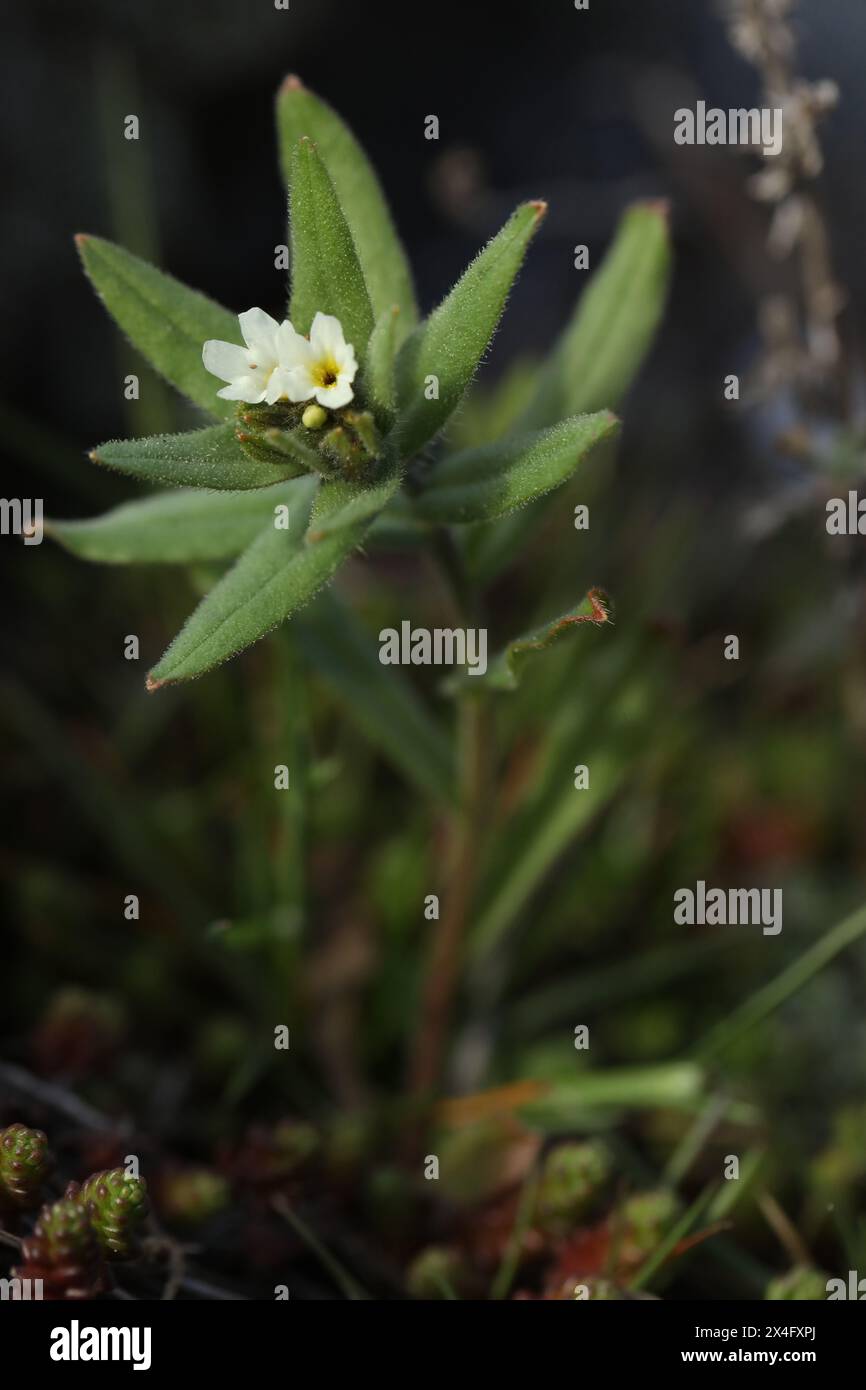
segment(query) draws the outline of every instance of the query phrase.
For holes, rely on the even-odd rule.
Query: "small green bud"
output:
[[[352,465],[356,460],[357,451],[350,436],[342,426],[337,426],[328,432],[322,442],[325,449],[340,463],[344,465]]]
[[[364,449],[371,457],[376,458],[381,454],[382,446],[381,439],[372,414],[368,411],[346,411],[344,418],[347,424],[351,427]]]
[[[14,1124],[0,1131],[0,1207],[23,1209],[38,1206],[41,1186],[51,1166],[46,1135],[41,1131],[28,1128],[21,1124]]]
[[[566,1236],[591,1210],[601,1195],[610,1175],[610,1160],[607,1150],[597,1142],[575,1143],[562,1143],[551,1151],[545,1160],[539,1186],[536,1219],[541,1230],[553,1237]]]
[[[221,1174],[206,1168],[177,1169],[162,1180],[159,1196],[159,1207],[166,1219],[177,1224],[193,1226],[203,1223],[228,1205],[230,1194],[229,1184]]]
[[[678,1213],[679,1207],[676,1197],[668,1191],[658,1190],[634,1194],[623,1203],[617,1218],[621,1220],[630,1255],[636,1261],[652,1252]]]
[[[317,430],[322,428],[328,420],[328,413],[323,407],[314,403],[306,407],[302,415],[301,420],[303,426],[309,430]]]
[[[128,1176],[122,1168],[98,1172],[89,1177],[74,1195],[88,1213],[98,1240],[105,1254],[114,1258],[129,1259],[135,1252],[140,1227],[148,1211],[147,1188],[143,1179]]]
[[[764,1295],[764,1301],[824,1301],[827,1296],[827,1284],[830,1276],[816,1269],[800,1265],[773,1279],[767,1284]]]
[[[420,1252],[412,1261],[406,1273],[406,1287],[413,1298],[424,1300],[446,1300],[466,1294],[471,1283],[471,1274],[462,1255],[454,1248],[442,1246],[429,1246]]]

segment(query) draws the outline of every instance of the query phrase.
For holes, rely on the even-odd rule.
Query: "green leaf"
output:
[[[342,529],[365,523],[376,517],[393,497],[400,485],[400,475],[394,471],[382,481],[366,486],[349,483],[343,480],[329,480],[322,483],[314,503],[309,532],[310,541],[316,543]]]
[[[369,341],[363,375],[365,393],[372,406],[390,422],[394,408],[394,364],[398,341],[397,333],[399,313],[398,307],[394,306],[382,313],[377,319]]]
[[[500,517],[561,485],[573,472],[594,445],[614,432],[620,423],[609,411],[592,415],[578,416],[534,435],[520,436],[476,449],[458,452],[444,459],[431,476],[429,486],[414,501],[415,512],[424,519],[446,524],[475,522]]]
[[[291,508],[289,530],[279,530],[270,522],[199,605],[148,678],[148,689],[198,676],[258,640],[310,600],[363,538],[367,524],[345,527],[317,544],[303,541],[316,482],[309,478],[296,480],[296,504]]]
[[[308,138],[302,138],[293,155],[290,206],[292,285],[290,317],[297,332],[308,334],[316,311],[334,315],[340,320],[347,341],[353,345],[358,358],[362,361],[373,326],[373,314],[361,265],[332,181],[315,147]]]
[[[574,1130],[576,1118],[595,1116],[604,1111],[634,1110],[663,1108],[691,1110],[703,1095],[706,1077],[703,1069],[695,1063],[678,1061],[631,1068],[607,1068],[586,1073],[570,1082],[557,1082],[539,1098],[530,1101],[520,1109],[520,1116],[530,1127],[553,1133]]]
[[[396,362],[396,386],[399,417],[395,428],[401,456],[408,457],[439,432],[462,399],[493,336],[529,242],[545,212],[546,204],[535,202],[522,205],[471,264],[447,297],[403,344]],[[432,376],[438,383],[438,399],[427,399],[427,385]]]
[[[555,646],[564,638],[574,632],[576,627],[587,624],[601,625],[610,621],[606,597],[600,590],[592,589],[576,607],[522,636],[514,639],[490,661],[486,674],[473,678],[477,686],[484,686],[503,691],[513,691],[518,687],[524,667],[534,656]]]
[[[145,482],[184,487],[188,486],[233,491],[265,487],[294,475],[295,469],[289,458],[283,466],[279,461],[252,460],[241,448],[230,425],[220,425],[176,435],[166,435],[104,443],[90,454],[91,460]]]
[[[530,430],[546,427],[571,414],[617,407],[639,371],[662,316],[670,278],[671,252],[666,205],[658,201],[633,205],[624,214],[612,246],[585,291],[550,360],[540,371],[538,388],[520,420],[519,428]],[[514,556],[522,553],[546,506],[542,503],[472,536],[470,567],[478,582],[489,582]]]
[[[165,493],[121,505],[98,518],[80,521],[46,521],[45,532],[81,559],[110,564],[149,563],[194,563],[226,559],[238,554],[251,543],[274,514],[274,506],[291,503],[293,494],[291,483],[282,483],[255,491],[211,493],[196,489]]]
[[[635,204],[625,211],[611,247],[597,273],[593,275],[572,318],[554,350],[551,363],[542,372],[537,392],[521,423],[525,429],[539,429],[573,414],[617,407],[640,368],[662,315],[670,279],[671,255],[667,208],[661,201]]]
[[[454,796],[453,761],[447,736],[425,708],[402,673],[380,663],[375,644],[353,612],[330,592],[321,594],[312,607],[298,619],[298,634],[301,648],[313,665],[344,702],[347,711],[369,738],[419,790],[445,801]]]
[[[204,295],[188,287],[111,242],[88,235],[79,235],[76,240],[85,270],[98,295],[129,340],[166,379],[203,410],[221,419],[234,415],[235,403],[218,398],[219,381],[204,369],[201,350],[206,339],[241,340],[237,317]]]
[[[293,156],[301,138],[307,135],[316,145],[332,181],[355,244],[376,318],[396,304],[400,306],[400,318],[396,328],[398,340],[411,330],[417,321],[417,311],[409,266],[375,173],[358,142],[334,110],[302,85],[298,78],[291,76],[282,85],[277,98],[277,118],[281,163],[288,190],[291,198],[294,177]]]

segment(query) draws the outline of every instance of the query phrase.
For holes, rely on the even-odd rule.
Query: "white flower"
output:
[[[336,410],[354,399],[352,385],[358,369],[352,345],[346,343],[340,321],[335,316],[316,313],[308,339],[297,333],[288,318],[279,324],[260,308],[253,308],[238,316],[245,347],[218,340],[204,342],[202,357],[205,369],[229,384],[217,392],[218,397],[253,404],[264,402],[272,404],[282,398],[297,404],[314,398],[322,405]]]
[[[333,409],[346,406],[353,398],[352,384],[358,369],[353,346],[346,343],[340,321],[334,316],[319,312],[315,315],[308,340],[292,330],[292,336],[281,341],[280,365],[286,372],[288,398],[295,403],[315,398],[320,405]]]
[[[229,384],[217,392],[218,397],[253,404],[262,402],[273,403],[288,395],[288,379],[284,363],[285,359],[297,360],[292,340],[297,339],[304,343],[287,319],[281,325],[260,308],[253,308],[238,316],[245,347],[218,340],[207,340],[203,346],[202,359],[206,370]]]

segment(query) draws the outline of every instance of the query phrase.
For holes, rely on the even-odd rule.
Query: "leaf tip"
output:
[[[304,84],[298,75],[294,73],[290,73],[284,79],[279,89],[279,95],[282,96],[288,93],[306,90]]]
[[[527,205],[534,210],[536,222],[540,222],[545,217],[548,210],[548,203],[544,200],[531,200]]]
[[[147,693],[153,693],[168,683],[166,680],[155,680],[151,672],[146,678],[145,685]]]
[[[89,239],[89,235],[81,232],[74,234],[74,241],[79,250],[83,249]]]
[[[670,225],[671,204],[669,199],[662,198],[643,200],[637,203],[636,207],[658,217],[666,226]]]

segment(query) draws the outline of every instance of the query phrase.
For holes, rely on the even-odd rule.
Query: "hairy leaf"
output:
[[[315,499],[308,538],[315,543],[339,530],[368,522],[377,516],[395,494],[400,484],[400,475],[394,472],[382,480],[368,486],[352,484],[342,480],[330,480],[322,484]]]
[[[525,666],[535,656],[552,648],[582,625],[588,624],[601,625],[611,621],[606,597],[600,590],[592,589],[576,607],[520,637],[511,640],[506,647],[491,660],[485,675],[473,678],[478,686],[486,685],[496,690],[511,691],[518,687]]]
[[[304,540],[315,484],[312,478],[296,480],[296,503],[290,510],[290,529],[282,531],[269,522],[196,609],[148,678],[148,689],[198,676],[249,646],[309,601],[362,539],[368,523],[347,527],[314,544]]]
[[[568,415],[617,406],[639,370],[662,315],[670,278],[671,258],[667,208],[661,201],[636,204],[624,213],[612,245],[597,273],[593,275],[571,320],[554,349],[551,362],[541,373],[538,390],[521,423],[524,428],[535,429],[550,425]]]
[[[534,202],[520,206],[505,225],[474,260],[450,294],[403,344],[396,362],[396,385],[398,409],[396,432],[399,450],[404,458],[414,453],[442,428],[459,403],[471,381],[495,331],[528,244],[547,208],[544,203]]]
[[[239,343],[240,334],[237,317],[199,292],[189,288],[113,243],[94,236],[79,235],[76,240],[86,273],[110,313],[132,343],[167,380],[202,409],[221,419],[233,416],[236,404],[217,397],[220,382],[205,370],[202,361],[202,347],[207,338]]]
[[[294,475],[297,468],[288,456],[284,466],[279,461],[253,460],[242,450],[230,425],[220,425],[180,434],[153,436],[147,438],[109,442],[99,446],[90,455],[91,460],[146,482],[183,487],[190,486],[221,490],[242,490],[265,487]]]
[[[45,530],[79,558],[109,564],[144,563],[194,563],[232,558],[246,548],[272,518],[277,504],[292,505],[292,483],[283,483],[253,491],[211,493],[198,489],[165,493],[126,503],[97,518],[80,521],[48,521]]]
[[[440,523],[468,523],[500,517],[561,485],[598,441],[611,435],[618,427],[618,419],[607,411],[592,415],[578,416],[536,434],[507,439],[501,443],[456,453],[444,459],[433,474],[428,487],[415,499],[415,510],[422,518]]]
[[[282,85],[277,98],[277,121],[282,168],[291,199],[294,179],[293,157],[300,139],[305,135],[315,143],[332,181],[357,250],[375,317],[379,316],[396,304],[400,306],[400,317],[396,329],[398,341],[416,324],[417,314],[410,270],[376,175],[355,137],[334,110],[302,85],[297,77],[291,76]]]
[[[366,395],[373,406],[390,421],[394,407],[394,363],[398,343],[397,330],[399,309],[395,306],[386,310],[378,317],[369,341],[363,376]]]
[[[373,326],[373,316],[366,283],[351,234],[327,170],[312,142],[305,137],[297,144],[292,163],[290,218],[292,254],[292,287],[290,317],[297,331],[307,335],[316,312],[331,314],[340,319],[346,340],[353,345],[358,358],[362,361]]]

